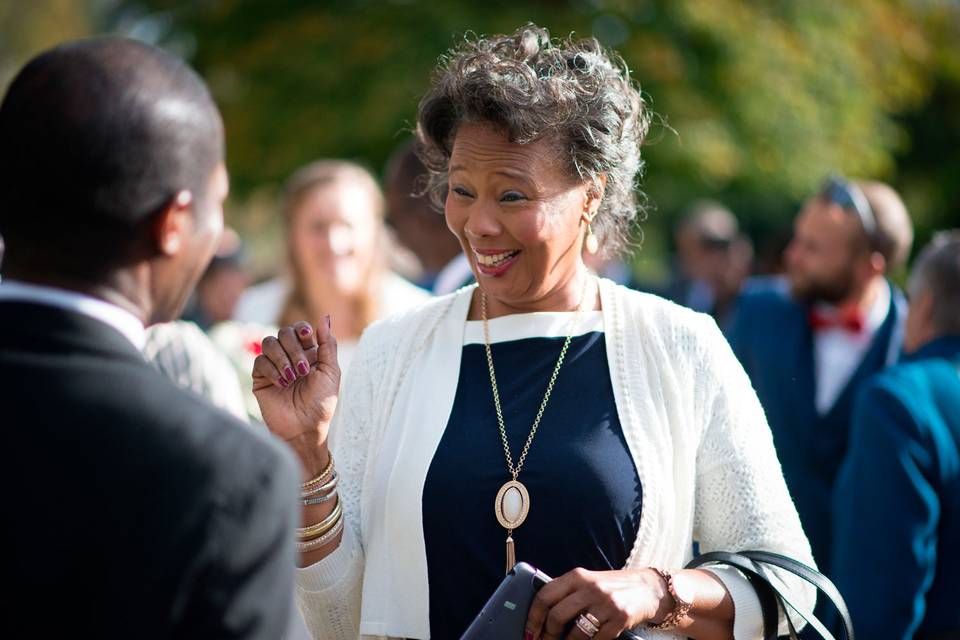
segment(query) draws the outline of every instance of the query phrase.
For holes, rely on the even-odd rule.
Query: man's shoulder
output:
[[[922,359],[902,361],[874,374],[865,384],[861,393],[875,399],[885,396],[897,399],[906,404],[921,401],[931,393],[934,387],[941,384],[948,384],[960,390],[960,375],[940,375],[945,372],[949,374],[957,373],[950,363],[940,358],[926,358]]]
[[[784,278],[779,276],[763,276],[749,279],[745,284],[739,297],[739,303],[742,307],[748,307],[755,310],[788,311],[795,311],[801,307],[790,296],[788,284]]]
[[[120,447],[136,444],[143,458],[148,459],[159,468],[167,467],[193,473],[238,476],[240,469],[251,464],[268,467],[279,463],[286,454],[263,427],[258,428],[235,417],[194,392],[182,389],[146,362],[104,360],[97,364],[68,371],[71,379],[61,382],[75,386],[77,392],[64,398],[66,407],[72,406],[84,415],[87,428],[103,430]]]
[[[206,399],[192,392],[178,388],[162,375],[153,376],[151,399],[142,398],[138,404],[143,412],[143,419],[154,428],[156,438],[180,444],[175,450],[169,451],[172,464],[192,463],[197,465],[215,467],[219,475],[230,477],[238,482],[245,483],[243,476],[254,469],[265,470],[292,462],[286,448],[269,434],[265,427],[248,423],[213,405]]]

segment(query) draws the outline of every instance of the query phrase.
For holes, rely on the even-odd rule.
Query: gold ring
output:
[[[602,626],[600,621],[594,616],[588,612],[584,612],[582,615],[590,622],[599,629]]]
[[[593,638],[599,631],[599,625],[593,621],[597,619],[594,616],[586,617],[590,614],[582,614],[577,617],[576,622],[577,628],[589,638]]]

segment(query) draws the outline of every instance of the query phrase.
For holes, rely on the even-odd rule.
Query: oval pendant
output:
[[[495,511],[498,522],[506,529],[513,530],[520,526],[525,520],[529,511],[530,501],[528,491],[523,484],[515,480],[510,480],[500,488],[495,501]]]

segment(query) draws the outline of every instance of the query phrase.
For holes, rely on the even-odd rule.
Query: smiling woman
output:
[[[417,133],[431,188],[479,283],[372,326],[363,337],[341,389],[330,329],[298,323],[265,342],[254,371],[255,387],[267,426],[295,448],[306,474],[298,601],[309,627],[317,638],[459,638],[509,567],[521,559],[558,578],[539,590],[519,637],[609,640],[629,628],[650,639],[680,635],[699,639],[756,638],[763,632],[758,599],[747,579],[732,569],[683,570],[696,539],[702,550],[770,549],[812,564],[809,548],[784,483],[764,414],[744,373],[712,319],[588,274],[582,252],[600,245],[611,254],[625,247],[638,208],[634,189],[648,117],[639,93],[619,58],[591,39],[556,41],[532,24],[508,35],[468,41],[450,53],[420,105]],[[785,577],[783,587],[797,607],[812,609],[813,592]],[[308,371],[288,387],[279,373],[301,362]],[[334,486],[317,498],[315,486]]]

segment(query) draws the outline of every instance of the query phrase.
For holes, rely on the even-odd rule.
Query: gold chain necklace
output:
[[[579,302],[567,333],[566,338],[551,376],[543,399],[516,465],[513,463],[502,413],[491,348],[485,294],[481,289],[481,315],[483,323],[484,343],[497,419],[508,471],[513,478],[503,484],[497,494],[495,502],[495,512],[498,522],[507,530],[506,547],[506,574],[516,565],[514,543],[512,532],[524,522],[529,512],[530,502],[529,492],[518,478],[551,395],[558,375],[572,340],[574,331],[580,317],[590,276],[585,276]]]

